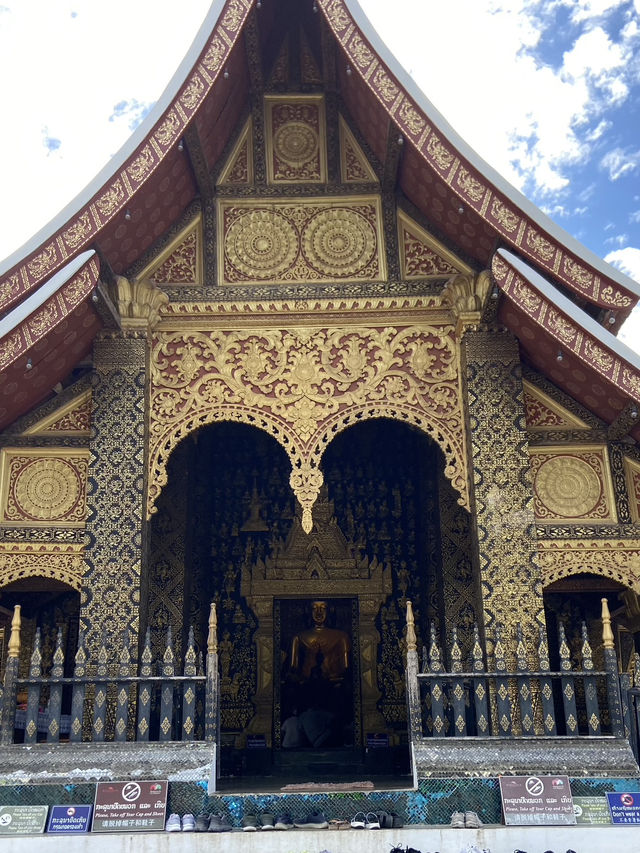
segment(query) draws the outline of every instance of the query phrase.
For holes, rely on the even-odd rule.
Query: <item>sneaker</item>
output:
[[[249,831],[253,832],[258,829],[258,823],[256,815],[245,815],[242,819],[242,830],[245,832]]]
[[[376,813],[371,812],[366,815],[365,829],[379,829],[381,828],[379,819]]]
[[[294,825],[290,815],[287,813],[283,813],[285,814],[278,815],[275,822],[274,827],[277,830],[288,830],[292,829]]]
[[[451,817],[450,826],[453,828],[465,828],[465,818],[464,813],[460,812],[453,812]]]
[[[352,828],[359,829],[364,829],[366,821],[366,816],[364,812],[357,812],[354,816],[350,822]]]
[[[476,812],[469,811],[464,814],[464,824],[466,828],[471,828],[476,829],[480,828],[483,824],[481,820]]]
[[[324,829],[328,827],[328,822],[323,813],[316,813],[305,816],[305,818],[294,822],[294,826],[298,828],[315,829]]]
[[[191,832],[195,831],[196,825],[194,814],[188,813],[183,816],[182,821],[182,832]]]
[[[205,832],[209,830],[210,820],[210,815],[204,812],[197,815],[195,823],[195,832]]]
[[[172,812],[166,822],[165,829],[168,832],[180,832],[182,829],[182,824],[180,815]]]
[[[232,827],[225,816],[220,814],[216,815],[211,815],[208,832],[222,832],[231,831]]]
[[[274,815],[266,813],[260,816],[261,828],[263,831],[267,831],[274,830]]]

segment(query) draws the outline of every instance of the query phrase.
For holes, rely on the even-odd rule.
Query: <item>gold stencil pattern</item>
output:
[[[3,480],[2,523],[52,524],[70,526],[81,526],[85,519],[85,498],[88,461],[88,453],[59,450],[49,453],[45,451],[26,451],[4,450],[3,455]]]
[[[363,197],[352,199],[337,199],[330,201],[315,199],[297,202],[276,201],[268,205],[234,200],[219,200],[219,220],[222,224],[219,239],[220,282],[225,285],[246,282],[298,283],[355,280],[379,281],[386,277],[386,266],[381,233],[381,211],[379,197]]]
[[[578,447],[563,449],[562,453],[556,448],[537,448],[531,452],[531,463],[534,480],[535,509],[537,520],[562,519],[600,520],[612,522],[615,518],[613,511],[613,492],[605,456],[606,449],[602,447]]]
[[[182,438],[201,425],[221,420],[239,421],[263,428],[283,445],[292,463],[291,485],[304,510],[305,529],[311,525],[311,511],[323,481],[319,466],[323,451],[334,435],[359,420],[385,416],[407,421],[424,429],[440,446],[446,458],[446,473],[460,497],[460,502],[467,505],[464,440],[456,350],[452,326],[432,327],[425,325],[418,327],[388,328],[274,329],[178,333],[157,333],[153,342],[151,365],[149,511],[167,480],[166,465],[171,451]]]
[[[556,402],[539,389],[527,381],[523,380],[524,399],[525,405],[527,428],[531,430],[588,430],[589,426]]]
[[[68,544],[0,543],[0,588],[15,581],[34,576],[57,580],[79,591],[81,587],[84,568],[83,553],[84,549],[81,545]]]
[[[319,96],[308,98],[289,98],[285,100],[267,97],[265,101],[267,140],[267,159],[268,181],[275,184],[310,183],[323,183],[327,180],[324,105],[323,97]]]
[[[632,460],[625,456],[624,463],[625,474],[632,520],[636,523],[640,521],[640,462]]]
[[[640,594],[640,539],[615,540],[543,540],[539,541],[538,561],[541,566],[544,586],[565,577],[587,572],[610,578]]]

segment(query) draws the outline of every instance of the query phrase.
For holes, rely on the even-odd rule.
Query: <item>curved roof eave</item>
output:
[[[166,87],[148,114],[119,149],[96,175],[62,210],[21,246],[4,259],[0,259],[0,277],[4,275],[25,258],[50,239],[90,202],[93,197],[120,171],[126,162],[144,142],[165,112],[174,102],[190,71],[193,67],[207,42],[225,4],[225,0],[213,0],[210,8],[197,34],[183,59]]]
[[[524,215],[571,252],[583,260],[594,270],[640,299],[640,284],[612,266],[599,257],[553,221],[506,180],[465,142],[431,102],[386,46],[356,0],[338,0],[347,7],[354,20],[379,57],[429,120],[466,161],[487,178],[499,193],[511,201]],[[324,8],[333,0],[318,0]]]

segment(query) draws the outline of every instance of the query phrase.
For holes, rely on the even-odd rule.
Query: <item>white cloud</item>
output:
[[[611,252],[606,255],[604,260],[621,270],[624,273],[640,283],[640,249],[633,247],[626,247]]]
[[[609,180],[615,181],[627,174],[634,172],[640,164],[640,151],[631,152],[618,147],[610,151],[601,159],[600,164],[609,174]]]

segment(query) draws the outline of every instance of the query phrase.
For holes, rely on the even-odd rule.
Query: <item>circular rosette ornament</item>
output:
[[[377,242],[375,229],[367,219],[355,211],[344,208],[334,208],[316,213],[305,226],[302,235],[302,248],[308,263],[321,275],[339,278],[355,278],[376,258]]]
[[[284,216],[271,208],[244,212],[230,225],[226,237],[226,251],[228,260],[243,276],[263,280],[276,279],[283,276],[295,261],[297,254],[297,236],[295,228]]]

